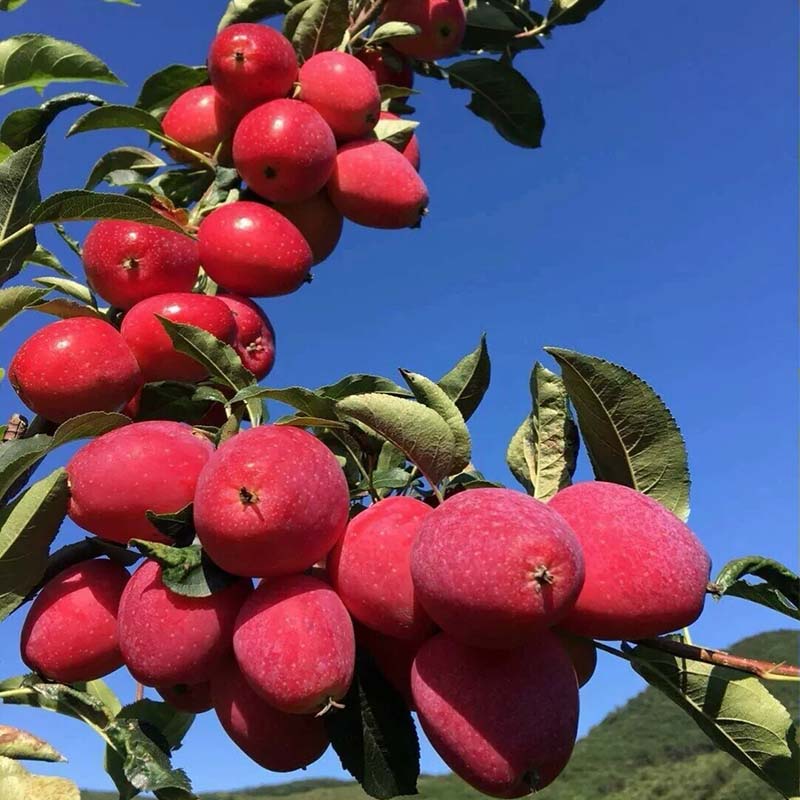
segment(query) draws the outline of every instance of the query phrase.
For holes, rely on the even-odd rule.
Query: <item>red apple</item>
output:
[[[381,15],[381,21],[403,21],[417,26],[422,30],[416,35],[392,39],[392,46],[401,53],[422,60],[429,61],[454,55],[463,41],[466,27],[466,12],[463,0],[388,0]]]
[[[157,688],[158,694],[175,709],[188,713],[196,714],[205,712],[214,707],[211,695],[211,686],[210,681],[197,684],[178,684],[174,686]]]
[[[181,144],[197,152],[210,156],[219,154],[219,161],[230,162],[230,139],[240,116],[222,98],[212,86],[200,86],[189,89],[176,98],[162,119],[162,127],[165,134]],[[175,160],[193,163],[194,159],[176,148],[168,148],[168,152]]]
[[[433,623],[416,598],[411,576],[410,555],[420,524],[434,509],[417,499],[402,496],[384,499],[374,504],[351,520],[344,535],[334,548],[327,561],[327,570],[334,588],[352,615],[365,625],[388,636],[420,642],[434,631]]]
[[[208,57],[209,76],[214,87],[230,105],[242,109],[247,109],[270,100],[287,96],[291,91],[298,72],[296,55],[290,42],[274,29],[264,25],[249,23],[238,23],[225,28],[216,36],[211,45]]]
[[[127,310],[140,301],[152,296],[168,292],[187,292],[191,290],[198,276],[200,262],[197,242],[188,236],[151,225],[121,220],[102,220],[93,226],[84,242],[82,257],[87,279],[96,292],[113,306]]]
[[[229,308],[235,319],[237,332],[234,347],[244,365],[248,369],[260,380],[268,375],[272,368],[275,360],[275,337],[273,328],[267,316],[257,304],[247,298],[235,295],[219,294],[218,298]]]
[[[560,624],[567,632],[592,638],[633,640],[657,636],[690,625],[702,612],[711,561],[702,544],[685,523],[656,501],[628,487],[594,480],[573,485],[556,494],[548,504],[572,526],[585,553],[586,575],[584,585],[573,608]]]
[[[8,372],[9,381],[24,404],[36,413],[54,422],[62,422],[81,414],[93,411],[119,411],[142,387],[142,373],[130,348],[116,329],[103,320],[86,317],[74,317],[49,324],[40,329],[25,341],[11,360]]]
[[[412,549],[411,570],[417,597],[435,622],[452,637],[476,647],[499,648],[517,647],[534,638],[538,632],[559,622],[571,609],[583,584],[584,567],[580,544],[567,523],[547,505],[520,492],[492,488],[465,491],[451,497],[423,520]]]
[[[366,136],[375,126],[379,118],[381,102],[380,92],[373,73],[357,58],[347,53],[335,51],[325,51],[312,56],[302,66],[299,71],[300,99],[315,108],[329,125],[337,140],[346,141]]]
[[[420,165],[420,155],[419,142],[416,134],[412,134],[400,151],[408,160],[417,171],[419,171]],[[397,120],[402,119],[397,115],[387,111],[381,111],[380,115],[380,119]]]
[[[333,133],[321,115],[308,104],[293,99],[284,99],[268,102],[250,111],[238,125],[233,142],[233,156],[235,167],[252,191],[272,202],[291,203],[306,200],[321,190],[330,177],[336,158],[336,145]]]
[[[482,650],[459,643],[444,634],[437,635],[423,644],[416,656],[412,670],[412,690],[420,723],[433,747],[453,771],[478,791],[491,796],[507,798],[520,797],[540,790],[552,782],[568,762],[576,738],[578,718],[578,687],[570,658],[556,637],[548,631],[542,631],[524,647],[503,651]]]
[[[196,684],[209,680],[223,659],[230,651],[235,620],[245,600],[252,591],[250,580],[240,579],[207,597],[189,597],[172,592],[162,583],[160,565],[148,559],[137,569],[124,591],[119,605],[118,622],[119,645],[126,666],[137,681],[149,686],[172,686],[176,684]]]
[[[146,517],[146,510],[162,513],[176,512],[192,502],[199,473],[213,453],[213,446],[205,437],[194,435],[189,425],[168,421],[145,421],[118,428],[94,439],[76,452],[66,466],[71,493],[68,511],[70,519],[82,528],[108,540],[125,543],[132,538],[169,542]]]
[[[95,680],[119,668],[123,662],[117,639],[117,615],[120,599],[129,577],[127,571],[117,563],[103,558],[81,562],[65,569],[48,582],[33,602],[22,629],[21,640],[22,659],[30,669],[51,680],[66,683]]]
[[[323,720],[314,716],[287,714],[275,709],[258,696],[245,679],[232,657],[217,672],[212,680],[212,696],[216,713],[223,728],[236,745],[254,761],[265,769],[277,772],[288,772],[305,768],[322,756],[329,744]]]
[[[124,316],[121,327],[121,333],[137,360],[146,382],[166,380],[190,382],[196,382],[208,377],[208,371],[202,364],[175,349],[169,336],[157,317],[163,317],[174,322],[192,325],[208,332],[225,343],[233,344],[236,338],[236,323],[227,305],[216,297],[186,292],[162,294],[139,302]]]
[[[269,297],[287,294],[297,290],[306,279],[313,260],[311,248],[299,230],[278,211],[256,202],[241,201],[218,207],[202,221],[199,231],[200,253],[204,269],[221,286],[230,291],[249,296]]]
[[[324,558],[346,529],[349,506],[349,493],[344,473],[332,453],[315,437],[303,430],[288,426],[265,425],[244,431],[221,445],[201,473],[194,500],[194,520],[198,536],[211,559],[224,569],[238,575],[270,577],[301,572]]]
[[[418,226],[427,209],[428,199],[427,188],[410,162],[397,150],[388,143],[380,141],[358,141],[342,146],[336,158],[336,165],[328,187],[329,196],[334,205],[345,217],[359,224],[370,227],[392,229]]]
[[[326,191],[323,190],[307,200],[297,203],[276,205],[276,209],[298,229],[310,247],[313,255],[313,265],[320,263],[330,256],[339,242],[343,226],[343,216],[331,203]]]
[[[336,593],[326,583],[310,576],[294,575],[262,582],[242,608],[237,621],[233,640],[236,659],[245,677],[255,691],[274,708],[287,713],[308,714],[323,712],[346,694],[353,677],[355,658],[355,644],[353,626],[347,611]]]
[[[413,87],[414,77],[413,69],[407,58],[386,45],[381,48],[364,48],[355,55],[372,71],[379,86],[388,85],[409,89]]]

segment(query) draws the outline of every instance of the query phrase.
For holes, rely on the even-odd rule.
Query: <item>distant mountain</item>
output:
[[[579,742],[569,766],[555,783],[537,795],[544,800],[648,800],[776,800],[779,796],[725,753],[719,752],[680,709],[654,689],[648,688],[620,708],[611,713]],[[309,780],[250,789],[202,794],[202,800],[265,800],[292,796],[290,800],[362,800],[367,796],[352,782],[329,780]],[[780,630],[744,639],[730,649],[736,653],[771,661],[796,663],[800,644],[800,631]],[[420,797],[432,800],[473,800],[482,796],[452,775],[437,777],[423,777],[419,783]],[[800,717],[800,696],[795,683],[771,681],[767,686],[786,706],[796,720]],[[83,791],[82,800],[118,800],[114,794]]]

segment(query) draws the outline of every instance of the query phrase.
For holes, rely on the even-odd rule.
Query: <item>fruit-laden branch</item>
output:
[[[787,678],[800,680],[800,668],[783,662],[779,663],[770,662],[738,656],[724,651],[710,649],[681,642],[667,638],[652,638],[635,642],[638,644],[692,660],[726,667],[753,674],[763,679],[783,679]]]

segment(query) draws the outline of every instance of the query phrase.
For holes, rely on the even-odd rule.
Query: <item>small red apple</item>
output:
[[[290,42],[274,29],[264,25],[249,23],[239,23],[228,26],[216,36],[211,45],[208,57],[209,76],[214,87],[229,104],[240,109],[247,109],[270,100],[285,97],[291,92],[298,71],[296,55]]]
[[[111,305],[123,309],[128,309],[143,299],[168,292],[190,292],[197,278],[200,264],[197,241],[187,236],[151,225],[121,220],[102,220],[94,225],[84,241],[82,257],[87,279],[96,292]]]
[[[313,256],[313,265],[320,263],[330,256],[340,240],[343,226],[343,216],[332,204],[324,189],[307,200],[292,204],[279,204],[274,207],[297,228],[310,246]]]
[[[326,583],[310,576],[294,575],[263,581],[244,605],[237,619],[233,640],[236,659],[246,679],[259,695],[275,708],[286,713],[311,714],[324,711],[346,694],[353,676],[355,660],[355,644],[353,626],[347,611],[335,591]]]
[[[336,145],[333,132],[320,114],[311,106],[297,100],[284,99],[268,102],[250,111],[238,125],[233,142],[233,159],[237,170],[253,192],[272,202],[291,203],[306,200],[321,190],[330,177],[336,158]]]
[[[204,269],[221,286],[230,291],[247,296],[269,297],[287,294],[297,290],[306,279],[313,260],[311,248],[299,230],[284,216],[268,206],[256,202],[240,201],[218,207],[202,221],[199,231],[200,255]]]
[[[212,86],[200,86],[189,89],[177,97],[167,111],[162,120],[162,127],[165,134],[172,139],[197,152],[210,156],[219,153],[220,162],[230,162],[230,140],[240,116],[225,101]],[[168,148],[168,152],[175,160],[193,163],[192,158],[176,148]]]
[[[72,457],[66,466],[71,494],[68,510],[69,518],[82,528],[100,537],[124,544],[132,538],[169,542],[146,517],[146,510],[161,513],[177,512],[192,502],[199,473],[213,453],[213,445],[204,437],[195,435],[189,425],[168,421],[145,421],[124,426],[102,435],[80,448]]]
[[[49,324],[38,330],[23,343],[11,360],[8,373],[10,383],[24,404],[37,414],[54,422],[63,422],[75,416],[92,411],[118,411],[130,401],[143,385],[142,373],[130,348],[118,331],[106,321],[88,317],[74,317]]]
[[[286,714],[272,707],[254,692],[242,674],[234,659],[230,658],[218,670],[212,680],[212,696],[216,713],[223,728],[234,743],[254,761],[265,769],[277,772],[288,772],[304,768],[319,759],[328,747],[329,742],[323,719],[308,715]]]
[[[237,333],[234,348],[245,366],[260,380],[268,375],[274,365],[275,357],[275,336],[273,328],[267,316],[257,304],[247,298],[235,295],[221,294],[216,296],[229,308],[235,319]]]
[[[118,643],[117,630],[117,614],[121,596],[129,578],[127,571],[120,565],[107,559],[95,559],[81,562],[64,570],[47,583],[32,604],[22,629],[21,640],[22,659],[29,668],[51,680],[66,683],[95,680],[119,668],[123,662]]]
[[[329,196],[334,205],[346,218],[364,226],[387,229],[418,226],[427,208],[429,198],[426,186],[405,156],[389,144],[382,141],[357,141],[345,145],[340,149],[336,158],[336,165],[328,187]]]
[[[201,473],[194,500],[194,521],[200,541],[214,562],[230,573],[247,576],[270,577],[301,572],[324,558],[346,529],[349,506],[349,493],[344,473],[330,450],[309,432],[289,426],[263,425],[240,433],[220,446]]]
[[[315,108],[329,125],[337,140],[346,141],[366,136],[375,126],[379,117],[381,102],[379,89],[374,76],[366,65],[354,56],[339,51],[326,51],[314,55],[303,64],[299,71],[300,99]]]
[[[412,88],[414,80],[413,70],[407,58],[387,45],[381,48],[364,48],[355,55],[372,71],[379,86],[388,85],[404,88]]]
[[[135,679],[148,686],[172,686],[176,684],[201,683],[210,679],[222,659],[230,652],[235,620],[245,600],[253,590],[250,580],[240,579],[207,597],[189,597],[172,592],[161,581],[161,568],[156,561],[146,560],[134,573],[121,597],[118,615],[118,630],[119,644],[125,664]]]
[[[216,297],[186,292],[161,294],[141,301],[128,311],[122,321],[121,334],[133,353],[140,366],[145,382],[166,380],[196,382],[208,377],[208,370],[189,356],[177,351],[157,317],[162,317],[174,322],[192,325],[208,332],[225,343],[232,344],[236,338],[236,325],[232,314],[227,306]]]
[[[402,21],[418,26],[421,30],[419,34],[393,39],[392,46],[400,52],[417,59],[429,61],[454,55],[463,41],[466,27],[466,12],[463,0],[388,0],[380,17],[382,22],[393,21]]]

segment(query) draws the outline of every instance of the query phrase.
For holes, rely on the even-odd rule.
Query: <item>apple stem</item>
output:
[[[135,702],[141,701],[144,697],[144,687],[141,682],[137,682],[135,692]]]

